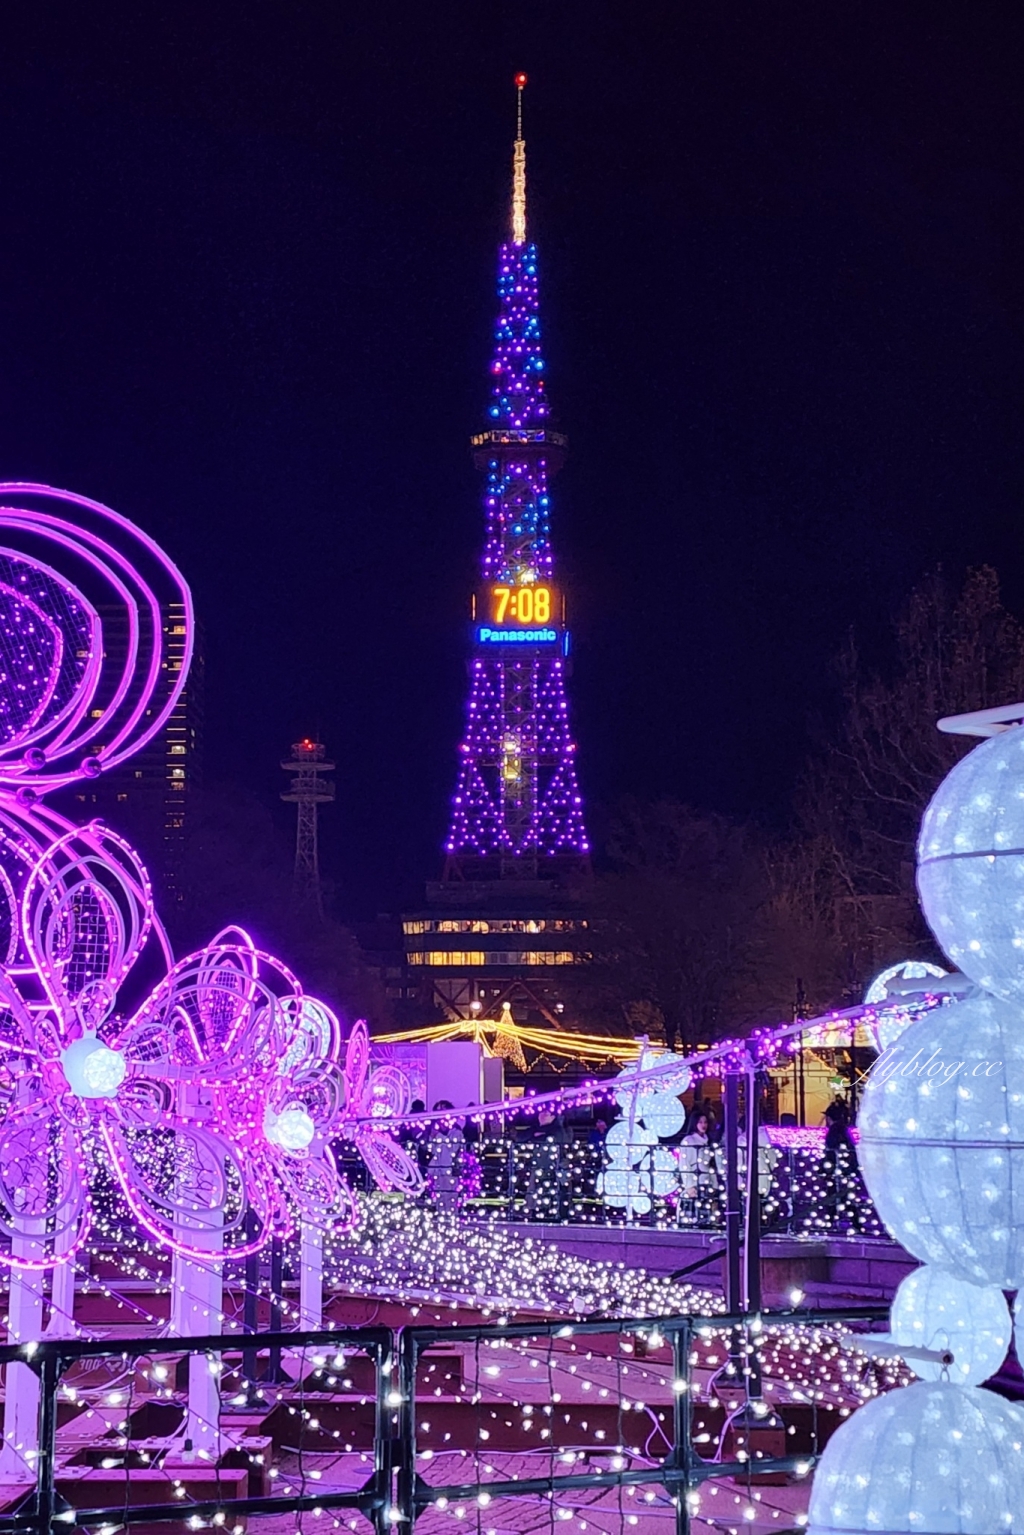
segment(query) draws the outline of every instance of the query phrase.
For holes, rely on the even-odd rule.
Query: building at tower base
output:
[[[576,967],[588,962],[592,945],[585,893],[545,879],[508,881],[444,881],[428,884],[424,909],[403,917],[403,936],[410,979],[415,978],[419,1000],[448,1017],[496,1016],[507,1000],[518,1022],[557,1027],[570,1020]]]

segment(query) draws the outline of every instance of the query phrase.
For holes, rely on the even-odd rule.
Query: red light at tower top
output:
[[[524,73],[518,73],[514,78],[514,83],[517,89],[522,90],[527,84],[528,76]]]

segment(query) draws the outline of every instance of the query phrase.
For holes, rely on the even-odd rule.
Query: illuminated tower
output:
[[[488,429],[473,438],[474,462],[485,474],[485,533],[480,584],[473,601],[471,688],[447,848],[445,879],[538,879],[583,869],[588,855],[565,690],[569,641],[564,593],[557,583],[549,531],[549,481],[565,459],[566,439],[550,429],[540,334],[537,249],[526,236],[526,165],[522,123],[522,90],[527,77],[517,76],[518,113],[513,155],[511,238],[500,246],[498,262],[499,309],[491,367],[492,389]]]
[[[564,460],[567,442],[550,425],[540,341],[537,251],[526,237],[526,160],[522,126],[522,76],[516,76],[519,112],[514,146],[510,238],[500,246],[498,264],[499,309],[491,367],[492,389],[487,429],[472,439],[474,461],[485,476],[485,533],[470,633],[470,691],[442,881],[428,884],[424,907],[403,917],[406,995],[451,1017],[497,1017],[507,1003],[517,1021],[560,1028],[573,1023],[573,978],[593,948],[583,878],[590,865],[565,697],[569,647],[565,594],[557,578],[549,531],[551,479]]]
[[[281,762],[282,769],[294,775],[289,788],[280,795],[283,801],[297,804],[298,808],[295,866],[294,871],[294,896],[298,903],[312,902],[322,917],[323,911],[318,856],[318,806],[335,800],[335,785],[325,777],[335,769],[335,763],[325,759],[325,747],[320,743],[306,738],[292,745],[292,757]]]

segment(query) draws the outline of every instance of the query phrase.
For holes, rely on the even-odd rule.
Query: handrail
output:
[[[347,1508],[360,1511],[382,1535],[407,1521],[411,1530],[419,1513],[442,1500],[530,1496],[574,1489],[659,1483],[670,1490],[676,1508],[676,1535],[689,1535],[689,1492],[710,1477],[749,1476],[753,1461],[708,1461],[696,1454],[691,1437],[691,1348],[704,1331],[732,1333],[736,1348],[741,1337],[756,1338],[779,1326],[813,1327],[886,1321],[888,1307],[857,1306],[831,1310],[799,1307],[725,1314],[556,1319],[451,1326],[364,1327],[120,1339],[49,1339],[33,1344],[0,1345],[0,1364],[17,1363],[32,1369],[40,1379],[40,1446],[36,1484],[20,1509],[0,1517],[0,1535],[17,1535],[29,1529],[55,1535],[72,1524],[130,1526],[142,1522],[226,1521],[255,1515]],[[374,1414],[372,1472],[362,1486],[352,1489],[237,1497],[178,1499],[168,1504],[130,1504],[71,1510],[60,1504],[56,1487],[56,1407],[61,1378],[69,1366],[84,1359],[130,1360],[149,1355],[238,1354],[245,1349],[295,1351],[310,1349],[354,1349],[374,1360]],[[597,1336],[657,1333],[673,1347],[673,1410],[664,1435],[672,1441],[667,1455],[644,1466],[467,1483],[427,1485],[418,1474],[416,1373],[421,1353],[440,1342],[456,1346],[494,1340],[551,1340]],[[817,1458],[812,1454],[757,1458],[756,1473],[806,1473]],[[759,1394],[749,1378],[745,1388],[749,1405]],[[125,1468],[126,1496],[131,1492],[130,1468]]]

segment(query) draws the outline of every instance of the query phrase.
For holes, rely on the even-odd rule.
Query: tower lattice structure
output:
[[[306,738],[292,745],[292,757],[281,762],[282,769],[293,775],[289,788],[281,794],[281,799],[298,806],[293,890],[296,901],[301,904],[312,903],[322,916],[323,905],[318,852],[318,807],[335,800],[335,785],[325,776],[334,770],[336,764],[326,759],[325,748],[322,743]]]
[[[586,865],[589,852],[575,767],[576,746],[570,731],[566,690],[569,646],[564,593],[557,585],[550,531],[550,480],[565,460],[566,438],[551,429],[541,347],[537,247],[526,238],[526,147],[522,132],[522,90],[526,77],[518,76],[518,130],[513,149],[511,238],[501,244],[498,259],[499,308],[491,366],[492,392],[487,429],[472,439],[475,465],[485,473],[485,539],[481,561],[481,584],[474,597],[470,697],[446,853],[445,879],[513,878],[526,879],[556,875]]]

